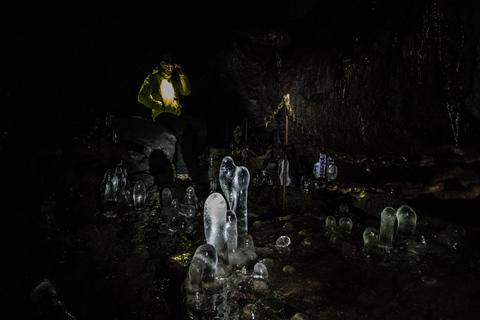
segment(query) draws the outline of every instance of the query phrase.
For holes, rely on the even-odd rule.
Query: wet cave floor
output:
[[[250,186],[248,199],[249,233],[253,237],[257,258],[243,269],[232,269],[230,275],[220,283],[205,287],[203,294],[194,298],[197,308],[194,312],[198,319],[291,319],[296,313],[303,313],[310,319],[479,319],[480,275],[479,227],[474,218],[480,208],[478,199],[441,199],[425,191],[431,180],[420,186],[420,180],[401,183],[402,173],[396,174],[389,168],[370,171],[368,187],[362,189],[366,182],[355,178],[355,165],[343,165],[339,160],[339,171],[344,175],[351,169],[348,184],[353,187],[342,191],[327,184],[306,194],[298,187],[288,187],[283,203],[283,186]],[[179,225],[173,232],[161,212],[159,199],[163,186],[153,185],[148,190],[147,211],[135,212],[130,201],[116,202],[107,209],[99,203],[99,187],[106,169],[122,158],[125,149],[102,141],[94,148],[83,141],[57,152],[51,148],[39,150],[38,157],[17,159],[15,163],[30,169],[9,172],[13,182],[2,190],[12,205],[6,214],[4,235],[8,238],[6,285],[2,296],[16,319],[188,319],[187,304],[183,284],[195,249],[204,242],[202,208],[190,221],[195,228],[188,232]],[[380,211],[387,206],[397,207],[406,203],[416,211],[418,218],[415,240],[406,245],[397,245],[388,253],[363,246],[363,231],[368,227],[380,228]],[[325,233],[326,216],[340,217],[347,216],[353,220],[353,231],[333,238]],[[208,197],[211,188],[206,178],[194,181],[196,193],[201,203]],[[252,279],[253,264],[262,260],[268,269],[268,278],[264,280]],[[279,254],[275,247],[276,238],[286,234],[292,240],[288,254]],[[44,278],[56,288],[55,296],[32,292]],[[188,184],[175,183],[168,185],[174,198],[182,199]],[[57,194],[53,213],[49,213],[44,196],[53,191]],[[453,223],[465,228],[466,236],[451,235],[446,230]],[[416,162],[411,164],[412,172],[423,172],[423,167]],[[27,192],[21,181],[31,181]],[[348,212],[339,209],[341,204],[348,205]],[[423,190],[413,196],[408,190]],[[458,165],[452,165],[453,170],[458,173]],[[198,170],[207,170],[205,163]],[[115,213],[106,217],[106,211]]]

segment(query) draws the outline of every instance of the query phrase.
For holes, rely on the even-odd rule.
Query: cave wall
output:
[[[289,142],[304,151],[308,145],[318,158],[318,151],[373,154],[416,153],[427,147],[450,144],[462,147],[476,146],[480,115],[480,64],[479,60],[480,8],[479,1],[428,0],[381,3],[369,0],[352,0],[332,1],[315,0],[297,1],[282,0],[247,2],[237,4],[189,3],[123,4],[114,8],[107,5],[93,8],[79,4],[72,6],[21,6],[5,20],[12,30],[6,38],[8,58],[4,60],[6,73],[2,73],[2,128],[14,129],[23,126],[39,131],[66,132],[73,129],[72,120],[89,127],[93,118],[106,114],[149,116],[149,111],[135,100],[143,79],[153,70],[159,54],[165,50],[173,51],[189,76],[194,91],[183,102],[185,111],[208,118],[210,132],[220,147],[233,140],[231,132],[248,117],[250,141],[271,142],[272,133],[282,129],[282,113],[272,116],[285,94],[289,94],[296,122],[289,122]],[[25,80],[35,84],[25,90]]]
[[[478,132],[480,111],[478,50],[479,46],[479,5],[473,1],[441,1],[408,2],[383,7],[373,2],[342,2],[351,6],[339,11],[329,11],[317,1],[299,13],[281,7],[276,9],[277,20],[264,24],[247,24],[224,36],[216,51],[220,81],[225,92],[234,92],[238,97],[236,104],[244,109],[253,126],[265,129],[266,118],[271,120],[266,130],[280,129],[282,116],[271,117],[285,94],[289,94],[294,115],[289,127],[290,143],[302,146],[313,146],[312,150],[370,154],[375,155],[417,153],[428,147],[452,144],[462,147],[476,145],[475,137]]]

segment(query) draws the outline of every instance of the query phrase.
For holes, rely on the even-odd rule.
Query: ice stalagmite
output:
[[[282,159],[278,161],[278,171],[280,182],[280,183],[283,187],[284,173],[284,165],[285,161],[286,160]],[[290,186],[291,184],[291,180],[289,174],[289,162],[287,159],[286,164],[286,186]]]
[[[100,189],[101,195],[104,203],[110,201],[115,202],[116,200],[116,194],[118,183],[118,179],[115,174],[111,169],[109,169],[105,172],[104,176]]]
[[[334,162],[333,158],[329,157],[327,159],[327,163],[326,174],[328,182],[336,180],[338,173],[338,169]]]
[[[172,198],[172,194],[170,189],[168,188],[164,188],[162,191],[161,197],[162,199],[162,204],[163,206],[167,206],[171,205],[173,199]]]
[[[337,226],[335,217],[331,216],[327,216],[325,222],[325,235],[328,237],[333,235],[337,230]]]
[[[189,186],[186,190],[186,193],[184,199],[184,204],[191,205],[193,205],[196,209],[198,204],[198,199],[195,193],[195,190],[193,186]]]
[[[104,199],[104,203],[109,202],[115,202],[116,200],[115,195],[115,191],[114,184],[112,181],[108,181],[107,183],[106,181],[105,188],[103,197]]]
[[[228,263],[228,252],[226,237],[227,211],[227,205],[223,196],[219,193],[211,193],[205,202],[204,209],[204,227],[206,242],[214,247],[220,260]]]
[[[119,163],[115,169],[115,174],[118,179],[118,184],[116,188],[117,198],[122,200],[125,193],[128,186],[128,174],[126,169],[123,164]]]
[[[218,260],[217,259],[217,254],[215,249],[212,245],[208,244],[203,244],[198,247],[195,253],[189,268],[189,270],[186,281],[186,288],[190,293],[194,293],[201,292],[204,283],[213,282],[215,279],[215,272]]]
[[[247,168],[241,166],[237,167],[231,157],[227,156],[222,161],[219,174],[220,185],[229,205],[230,210],[234,211],[237,217],[237,228],[238,234],[246,234],[248,229],[247,206],[248,192],[248,188],[250,180],[250,175]]]
[[[417,218],[416,214],[411,207],[407,205],[403,205],[396,211],[396,215],[398,223],[397,228],[397,237],[400,242],[407,241],[413,237],[415,231]]]
[[[291,240],[288,236],[282,235],[284,236],[281,236],[276,240],[275,245],[276,248],[280,254],[288,254],[290,251],[289,246],[291,242]]]
[[[264,279],[268,278],[268,271],[265,265],[261,262],[257,262],[254,267],[253,274],[253,278],[260,279],[264,280]]]
[[[371,227],[367,227],[364,231],[363,234],[364,246],[367,247],[375,247],[378,245],[379,233],[376,228]]]
[[[228,210],[226,217],[227,218],[226,225],[225,233],[226,237],[228,252],[228,258],[230,264],[236,264],[236,260],[235,258],[237,254],[238,240],[237,223],[237,219],[235,214],[232,210]]]
[[[141,211],[145,209],[146,207],[145,203],[146,199],[146,188],[145,183],[141,180],[139,180],[135,182],[133,189],[133,199],[135,211]]]
[[[313,169],[313,174],[315,178],[319,179],[321,176],[321,166],[320,162],[318,162],[314,164]]]
[[[380,232],[379,239],[382,245],[386,248],[392,248],[392,244],[394,236],[394,229],[396,218],[396,212],[394,208],[390,207],[385,207],[381,213]]]
[[[345,234],[350,234],[352,230],[353,226],[353,222],[352,222],[351,218],[347,217],[341,217],[339,220],[339,231]]]
[[[305,314],[301,313],[297,313],[289,320],[309,320],[309,319]]]
[[[236,168],[236,166],[233,160],[230,156],[226,156],[222,161],[219,172],[219,180],[221,188],[230,207],[233,210],[232,206],[235,201],[234,198],[233,184]]]

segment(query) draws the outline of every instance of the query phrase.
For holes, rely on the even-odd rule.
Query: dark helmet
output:
[[[159,61],[156,67],[156,70],[162,70],[161,63],[162,62],[164,62],[171,65],[175,65],[176,61],[176,58],[172,54],[168,52],[163,52],[165,53],[162,53]]]
[[[160,62],[164,62],[171,65],[174,65],[176,61],[175,57],[170,53],[166,52],[161,55],[161,57]]]

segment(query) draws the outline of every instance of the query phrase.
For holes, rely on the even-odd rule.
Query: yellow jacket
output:
[[[188,78],[186,74],[179,74],[179,81],[173,79],[173,75],[168,75],[159,70],[154,70],[151,74],[146,77],[138,95],[137,100],[144,105],[152,110],[152,115],[153,121],[160,113],[168,112],[179,116],[181,113],[182,107],[179,101],[179,94],[185,96],[189,95],[191,91],[191,87]]]

